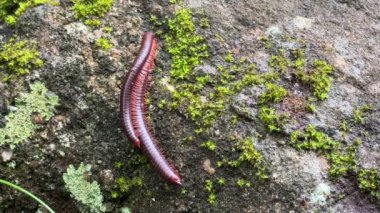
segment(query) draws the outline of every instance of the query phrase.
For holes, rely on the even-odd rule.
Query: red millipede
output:
[[[120,100],[120,106],[122,125],[124,131],[135,146],[140,147],[140,142],[134,131],[132,123],[131,113],[130,104],[131,106],[130,99],[133,85],[137,75],[145,63],[149,55],[153,40],[154,36],[152,32],[145,32],[142,41],[142,45],[139,51],[138,55],[135,59],[130,70],[126,76],[122,85]]]
[[[149,33],[149,38],[151,38],[151,44],[148,52],[148,56],[132,82],[132,91],[130,92],[129,111],[130,109],[131,122],[135,135],[141,143],[141,147],[145,155],[147,155],[153,167],[159,172],[162,177],[171,183],[178,185],[181,185],[181,181],[178,173],[174,166],[165,158],[158,146],[158,142],[151,132],[148,119],[146,115],[145,97],[148,92],[150,82],[149,78],[154,68],[154,61],[157,51],[157,41],[154,37],[153,33]]]

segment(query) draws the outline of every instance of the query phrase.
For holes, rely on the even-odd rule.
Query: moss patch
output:
[[[113,45],[108,38],[106,38],[102,37],[102,38],[97,39],[95,44],[96,44],[97,47],[105,51],[110,51],[112,49]]]
[[[177,11],[174,17],[168,20],[169,32],[165,36],[165,47],[167,51],[171,54],[172,58],[171,70],[170,72],[173,78],[182,79],[187,78],[195,67],[196,66],[201,64],[203,58],[208,57],[207,46],[204,42],[204,38],[196,33],[194,24],[191,18],[191,11],[187,9],[182,9]]]
[[[74,4],[72,8],[71,8],[74,12],[76,18],[79,19],[86,19],[92,17],[102,17],[106,15],[111,9],[113,5],[113,0],[71,0]]]
[[[31,70],[39,68],[43,66],[43,61],[41,60],[39,51],[37,50],[36,43],[26,40],[20,40],[16,37],[13,37],[7,42],[2,45],[0,51],[0,70],[5,71],[1,74],[3,75],[3,80],[8,80],[16,76],[28,74]]]
[[[359,173],[359,179],[358,177],[359,183],[359,187],[364,191],[368,192],[373,196],[379,198],[380,198],[380,172],[378,171],[374,168],[370,169],[361,169]]]
[[[58,4],[58,2],[57,1],[45,0],[3,0],[0,4],[0,20],[4,20],[7,24],[11,25],[15,25],[17,21],[18,18],[23,14],[24,14],[27,9],[40,5],[56,2],[53,4]]]

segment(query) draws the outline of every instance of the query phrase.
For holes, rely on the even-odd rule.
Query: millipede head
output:
[[[179,176],[175,175],[171,177],[170,178],[170,182],[174,184],[179,186],[183,184],[182,183]]]

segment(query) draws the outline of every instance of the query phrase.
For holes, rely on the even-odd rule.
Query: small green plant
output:
[[[227,63],[231,63],[234,62],[234,58],[232,53],[231,52],[229,53],[225,56],[225,60]]]
[[[345,150],[335,150],[332,152],[327,154],[326,156],[330,163],[329,176],[336,179],[337,178],[342,176],[348,173],[348,172],[352,172],[356,171],[357,165],[357,155],[358,149],[361,144],[361,140],[357,138],[354,142],[354,144],[346,147]]]
[[[296,72],[297,76],[301,77],[301,80],[307,80],[302,78],[302,74],[304,74],[305,63],[305,55],[304,51],[300,48],[297,49],[291,52],[292,62],[292,67],[296,69]]]
[[[359,175],[358,179],[359,183],[359,187],[364,191],[368,192],[369,193],[373,196],[379,198],[380,198],[380,173],[374,168],[370,168],[372,169],[362,169],[359,171]]]
[[[109,51],[113,46],[109,39],[107,38],[102,37],[102,38],[97,39],[96,41],[96,45],[97,47],[102,49],[106,51]]]
[[[200,26],[200,27],[204,28],[208,28],[210,25],[209,26],[209,22],[208,18],[204,18],[200,19],[200,24],[199,22]]]
[[[20,40],[16,37],[12,37],[8,42],[4,43],[0,49],[0,69],[5,71],[5,75],[2,80],[9,80],[14,77],[27,74],[33,69],[39,68],[43,66],[43,61],[41,60],[39,51],[37,50],[36,43],[26,40]]]
[[[87,18],[96,16],[97,17],[102,17],[106,15],[111,9],[113,5],[113,0],[71,0],[74,4],[72,8],[71,8],[74,12],[76,18],[79,19],[85,19]]]
[[[133,187],[142,187],[144,183],[143,179],[140,177],[135,177],[131,179],[125,179],[124,177],[120,177],[116,180],[119,190],[124,193],[128,193]]]
[[[361,107],[356,107],[353,112],[353,122],[357,124],[363,124],[364,122],[364,117],[366,114],[367,113],[372,109],[372,106],[368,104],[367,105],[359,106]]]
[[[103,28],[103,32],[107,33],[111,33],[113,30],[113,28],[109,26],[107,26]]]
[[[170,53],[172,57],[171,72],[172,77],[180,79],[186,78],[192,71],[194,67],[201,64],[203,58],[208,57],[207,46],[204,42],[204,38],[196,34],[195,29],[194,23],[191,19],[191,11],[187,9],[181,9],[177,11],[174,18],[168,20],[169,33],[165,35],[165,46],[166,50]]]
[[[248,188],[252,186],[252,183],[249,181],[242,179],[239,178],[236,182],[237,186],[239,186],[241,188],[245,187]]]
[[[266,103],[270,101],[276,103],[282,101],[287,94],[287,90],[281,86],[277,85],[273,83],[266,83],[265,85],[267,90],[266,91],[266,92],[261,95],[260,98],[260,102],[261,104]]]
[[[246,162],[253,166],[257,169],[257,173],[255,174],[260,178],[258,179],[264,180],[268,178],[268,177],[264,163],[264,159],[260,152],[258,152],[254,146],[253,140],[255,140],[252,138],[247,138],[243,140],[237,142],[236,148],[241,151],[241,153],[238,159],[234,160],[228,162],[228,165],[232,167],[237,167]]]
[[[206,180],[205,184],[205,188],[208,193],[209,193],[208,198],[208,202],[212,205],[214,205],[216,202],[216,197],[215,190],[213,185],[213,181],[211,180]]]
[[[312,103],[310,103],[307,105],[307,109],[310,113],[314,113],[316,110],[316,106]]]
[[[299,149],[314,150],[332,150],[338,147],[339,143],[333,140],[322,132],[316,130],[315,126],[313,125],[308,125],[307,129],[306,130],[302,132],[298,131],[293,131],[291,135],[291,145],[292,145]]]
[[[12,149],[22,142],[29,138],[35,131],[38,127],[38,125],[34,123],[31,118],[32,114],[37,113],[45,120],[49,120],[53,115],[54,107],[58,105],[58,96],[49,94],[47,88],[40,82],[36,82],[30,86],[31,91],[30,93],[16,99],[16,103],[17,111],[9,113],[6,117],[7,123],[5,127],[0,129],[0,146],[8,144]]]
[[[50,0],[3,0],[0,4],[0,20],[5,21],[7,24],[11,25],[15,25],[17,21],[18,18],[23,14],[24,14],[27,9],[38,6],[39,5],[47,4],[53,2]]]
[[[327,63],[326,61],[320,60],[316,60],[314,63],[315,71],[311,74],[310,79],[310,81],[312,85],[313,93],[319,100],[323,100],[327,99],[328,95],[328,93],[330,90],[333,79],[330,75],[333,71],[333,70],[332,66]]]
[[[96,181],[90,182],[86,179],[91,175],[91,165],[81,163],[77,170],[73,165],[68,166],[66,173],[62,176],[66,187],[75,199],[83,205],[92,212],[106,212],[106,207],[103,203],[103,196],[101,192],[99,184]]]
[[[268,62],[270,67],[276,71],[280,73],[285,73],[287,70],[288,65],[288,61],[285,57],[284,55],[284,51],[280,51],[280,55],[272,55]]]
[[[215,141],[209,140],[207,141],[202,143],[201,146],[206,148],[211,151],[215,151],[216,147],[215,143],[213,142]]]
[[[7,186],[17,190],[32,198],[33,199],[45,208],[51,213],[54,213],[53,209],[49,207],[46,203],[37,197],[29,191],[23,188],[8,181],[1,179],[0,180],[0,184],[3,184]]]
[[[259,119],[262,121],[270,132],[281,132],[282,130],[282,125],[284,121],[284,118],[283,118],[279,115],[276,113],[275,109],[267,107],[268,106],[262,106],[260,109]]]
[[[85,19],[85,24],[92,27],[96,28],[100,26],[101,25],[101,21],[98,19],[87,19],[86,21]]]
[[[217,177],[217,182],[220,186],[224,186],[225,184],[225,178],[221,177],[219,177],[218,179]]]

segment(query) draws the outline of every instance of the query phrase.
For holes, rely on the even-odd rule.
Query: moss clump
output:
[[[219,177],[218,179],[217,177],[217,182],[219,186],[224,186],[225,184],[225,178],[221,177]]]
[[[236,185],[240,187],[241,188],[248,188],[252,186],[252,183],[250,181],[239,178],[236,182]]]
[[[107,33],[111,33],[113,30],[113,28],[109,26],[107,26],[103,28],[103,32]]]
[[[225,61],[228,63],[230,63],[234,62],[234,58],[232,53],[228,53],[225,57]]]
[[[296,71],[303,72],[304,71],[306,62],[305,55],[304,51],[300,48],[297,49],[291,52],[292,63],[292,67],[296,69]],[[297,72],[295,73],[298,74]]]
[[[333,70],[332,66],[327,63],[326,61],[320,60],[316,60],[314,63],[315,71],[311,74],[310,78],[310,82],[312,83],[313,94],[320,100],[324,100],[327,99],[328,95],[327,95],[330,90],[333,79],[329,76],[333,71]]]
[[[140,177],[136,177],[129,179],[127,179],[123,177],[119,177],[116,182],[117,182],[118,187],[120,191],[120,192],[127,193],[134,187],[142,187],[144,183],[144,180]]]
[[[211,151],[215,151],[216,147],[215,143],[213,142],[215,141],[209,140],[207,141],[202,143],[201,146],[206,148]]]
[[[262,121],[270,132],[281,132],[282,130],[283,123],[285,123],[285,118],[282,116],[276,113],[275,109],[265,106],[264,106],[260,108],[260,110],[259,119]]]
[[[96,28],[100,26],[101,25],[101,21],[98,19],[87,19],[86,21],[85,19],[85,23],[88,27],[89,26]]]
[[[347,146],[343,151],[342,148],[341,148],[332,152],[327,154],[326,156],[330,163],[329,176],[333,178],[337,178],[342,176],[350,172],[356,171],[357,165],[357,155],[358,149],[361,144],[361,143],[360,139],[356,139],[353,145],[351,145]]]
[[[27,40],[18,40],[17,37],[13,37],[7,42],[3,44],[0,50],[0,70],[2,70],[6,73],[2,74],[6,77],[3,77],[4,80],[8,80],[16,76],[28,74],[33,69],[39,68],[43,66],[43,61],[41,60],[39,51],[38,51],[35,43]]]
[[[102,49],[103,50],[107,51],[112,50],[110,49],[114,46],[113,45],[108,38],[105,38],[103,37],[96,40],[96,45],[97,47]]]
[[[309,125],[306,130],[302,132],[294,131],[291,135],[291,144],[297,148],[301,149],[318,151],[325,156],[328,160],[330,164],[329,175],[331,178],[336,179],[347,174],[349,172],[356,172],[357,164],[357,153],[360,146],[361,142],[359,138],[355,139],[352,145],[346,145],[333,140],[333,139],[321,132],[316,130],[315,126]]]
[[[106,15],[111,9],[113,5],[113,0],[71,0],[74,4],[72,8],[70,8],[74,11],[76,19],[85,19],[91,17],[97,16],[98,17],[102,17]]]
[[[285,73],[287,70],[289,62],[288,62],[287,58],[285,58],[284,54],[285,54],[284,50],[281,50],[279,55],[272,55],[268,62],[269,66],[277,72],[281,73]]]
[[[380,198],[380,173],[374,168],[370,168],[372,169],[362,169],[359,171],[359,175],[358,179],[359,183],[359,187],[364,191],[368,192],[369,193],[373,196],[379,198]]]
[[[181,9],[177,11],[174,18],[168,20],[169,32],[165,36],[165,47],[167,51],[171,54],[172,58],[171,70],[170,72],[173,78],[183,79],[189,76],[189,75],[196,66],[201,64],[203,58],[208,57],[207,46],[204,42],[204,38],[196,33],[194,24],[191,18],[191,11],[187,9]]]
[[[15,25],[17,21],[18,18],[23,14],[24,14],[27,9],[40,5],[47,4],[53,1],[49,0],[3,0],[0,4],[0,20],[2,20],[8,24],[11,25]]]
[[[270,101],[276,103],[277,103],[283,100],[283,99],[287,94],[287,90],[281,86],[278,85],[273,83],[269,83],[265,84],[267,91],[260,96],[260,103],[262,104]]]
[[[208,202],[212,205],[214,205],[216,202],[216,195],[212,180],[206,180],[205,185],[205,190],[209,193],[208,198]]]
[[[257,173],[256,174],[259,178],[263,180],[268,178],[265,165],[264,164],[264,159],[260,152],[258,152],[254,146],[253,142],[254,138],[246,138],[246,139],[239,141],[238,142],[236,146],[237,150],[241,151],[241,153],[238,159],[230,161],[227,164],[232,167],[237,167],[244,163],[248,163],[253,166],[257,169]]]
[[[53,115],[54,106],[58,105],[58,96],[50,94],[44,85],[40,82],[36,82],[30,86],[32,91],[30,93],[16,99],[16,103],[17,111],[9,113],[6,117],[7,123],[5,128],[0,129],[0,146],[5,145],[9,145],[12,149],[22,142],[29,138],[35,131],[39,127],[31,119],[32,114],[37,113],[45,120],[49,120]]]
[[[106,212],[106,207],[103,203],[103,196],[101,192],[99,184],[95,181],[91,182],[87,181],[87,177],[91,176],[91,165],[81,163],[77,170],[73,165],[68,166],[66,173],[62,176],[66,187],[73,197],[79,202],[87,209],[88,209],[92,212]]]
[[[354,123],[359,124],[363,124],[364,122],[364,118],[367,113],[372,110],[372,106],[368,104],[367,105],[359,106],[361,107],[356,107],[353,112],[353,116],[352,119]]]
[[[297,148],[299,149],[314,150],[320,150],[324,151],[328,150],[332,150],[338,147],[339,143],[333,140],[322,132],[316,130],[315,126],[313,125],[308,125],[307,129],[306,130],[302,132],[298,131],[293,131],[291,135],[291,144]]]

